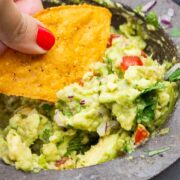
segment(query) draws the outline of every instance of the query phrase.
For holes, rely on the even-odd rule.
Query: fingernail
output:
[[[55,42],[55,38],[53,34],[48,30],[43,27],[39,26],[38,28],[37,37],[36,41],[39,46],[45,50],[47,50],[51,49]]]

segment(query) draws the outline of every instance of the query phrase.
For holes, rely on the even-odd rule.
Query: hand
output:
[[[29,16],[44,8],[43,7],[41,1],[42,0],[0,0],[0,55],[4,52],[7,47],[14,49],[23,53],[30,54],[42,54],[47,52],[54,45],[55,41],[54,35],[51,32],[44,28],[42,23],[30,16]]]

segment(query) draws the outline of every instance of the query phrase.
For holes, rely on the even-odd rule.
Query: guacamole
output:
[[[98,164],[116,158],[122,154],[132,152],[137,146],[141,145],[148,140],[153,132],[163,125],[174,106],[178,94],[177,83],[164,80],[165,74],[169,67],[169,63],[160,64],[152,59],[152,55],[147,55],[143,50],[146,46],[145,42],[138,36],[125,36],[117,32],[116,34],[112,34],[109,40],[107,49],[101,62],[96,63],[91,65],[90,70],[83,77],[80,82],[72,84],[57,92],[58,100],[55,105],[50,103],[22,98],[9,97],[1,95],[1,114],[0,119],[5,123],[1,125],[0,136],[0,157],[4,162],[24,171],[32,171],[37,172],[43,169],[54,169],[58,170],[88,166]]]

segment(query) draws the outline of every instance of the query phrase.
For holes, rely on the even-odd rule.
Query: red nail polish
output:
[[[49,31],[43,27],[39,26],[38,28],[37,37],[36,41],[39,46],[45,50],[47,50],[51,49],[55,42],[55,38],[53,34]]]

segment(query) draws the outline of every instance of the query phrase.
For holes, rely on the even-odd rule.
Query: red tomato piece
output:
[[[120,37],[120,35],[116,34],[111,34],[108,40],[107,46],[108,48],[112,46],[112,43],[113,39]]]
[[[121,65],[120,66],[122,71],[126,71],[129,67],[130,66],[142,66],[143,64],[143,63],[139,57],[137,56],[124,56],[122,59]]]
[[[135,134],[135,144],[137,145],[142,143],[147,139],[148,139],[150,134],[146,128],[141,124],[138,124]]]

